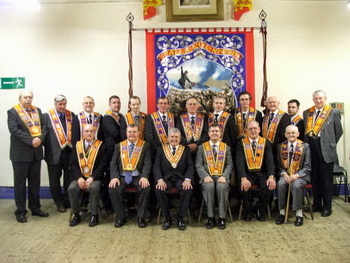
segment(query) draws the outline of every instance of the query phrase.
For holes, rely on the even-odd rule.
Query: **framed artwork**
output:
[[[199,21],[203,21],[224,20],[223,4],[223,0],[166,0],[166,21],[169,22]]]

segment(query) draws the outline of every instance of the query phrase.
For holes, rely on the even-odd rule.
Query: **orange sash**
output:
[[[300,122],[299,121],[303,120],[302,119],[300,115],[296,115],[298,116],[295,116],[291,122],[292,125],[296,125]]]
[[[221,136],[220,139],[222,139],[227,122],[230,115],[231,114],[227,112],[223,112],[218,123],[222,129],[222,131],[223,131]],[[208,124],[209,126],[214,123],[214,113],[210,114],[210,115],[208,119]]]
[[[110,110],[107,110],[106,115],[108,115],[112,117],[113,117],[113,118],[118,124],[119,126],[120,124],[120,118],[118,114],[116,114]]]
[[[194,127],[192,127],[190,119],[188,113],[185,113],[181,115],[181,121],[184,129],[185,135],[186,133],[186,138],[189,143],[193,137],[194,141],[198,141],[201,137],[202,130],[204,125],[204,114],[202,113],[197,112],[196,117],[196,119]]]
[[[66,125],[68,134],[66,134],[61,123],[61,122],[55,109],[51,109],[49,112],[49,116],[57,139],[59,143],[61,149],[63,149],[67,146],[72,147],[71,141],[72,137],[72,116],[70,111],[66,109],[65,113]]]
[[[303,153],[304,147],[304,143],[300,140],[298,138],[297,142],[292,159],[290,167],[289,164],[289,159],[288,144],[288,140],[284,141],[281,145],[281,153],[282,167],[286,169],[288,174],[291,175],[297,173],[300,167],[301,158]]]
[[[85,116],[85,112],[83,111],[78,114],[78,118],[80,123],[81,131],[81,139],[83,139],[83,133],[84,127],[88,124],[87,120],[87,116]],[[93,122],[92,124],[96,132],[95,137],[96,139],[97,137],[98,131],[100,127],[100,120],[101,116],[99,113],[95,112],[92,114],[94,118],[93,117]]]
[[[163,149],[164,152],[167,159],[171,164],[174,169],[176,168],[178,163],[182,156],[185,149],[185,147],[181,145],[178,146],[176,151],[174,155],[172,154],[171,147],[168,145],[162,145]]]
[[[218,151],[216,159],[215,160],[214,155],[210,144],[208,140],[207,142],[203,143],[204,152],[206,157],[209,174],[213,176],[220,176],[223,174],[224,168],[224,164],[226,156],[226,144],[220,141],[219,144]]]
[[[144,136],[144,131],[146,119],[146,114],[142,112],[140,112],[140,121],[139,130],[140,132],[139,139],[143,140]],[[132,115],[131,112],[127,112],[129,113],[125,114],[125,117],[127,125],[134,124],[136,124]]]
[[[134,171],[136,168],[142,151],[145,141],[139,139],[136,144],[134,148],[131,156],[129,156],[128,143],[127,139],[120,143],[120,151],[122,164],[123,170],[128,171]]]
[[[152,119],[153,118],[156,131],[159,138],[163,145],[167,143],[167,135],[162,123],[162,121],[158,113],[159,112],[155,112],[151,114]],[[169,113],[167,113],[168,115],[168,131],[174,128],[174,118],[173,114]]]
[[[279,110],[279,111],[271,122],[270,127],[268,127],[269,123],[269,114],[265,115],[264,119],[263,120],[262,127],[263,133],[263,137],[269,139],[270,142],[273,143],[275,138],[277,128],[280,121],[285,112],[281,110]]]
[[[314,106],[309,109],[309,111],[307,119],[306,129],[305,134],[307,134],[310,136],[318,136],[320,131],[321,131],[330,113],[331,113],[332,107],[328,105],[325,105],[322,111],[319,115],[318,117],[315,121],[313,120],[315,112],[316,107]]]
[[[248,137],[243,138],[242,140],[243,148],[245,155],[246,163],[249,171],[260,171],[263,163],[264,153],[265,148],[266,140],[265,138],[259,136],[257,142],[255,154],[254,153],[251,143]]]
[[[84,140],[79,140],[76,145],[77,155],[81,172],[84,176],[86,178],[90,177],[93,171],[94,166],[97,155],[101,145],[102,145],[102,141],[96,140],[95,140],[87,153],[85,153],[84,144]]]
[[[41,125],[39,113],[36,107],[32,105],[31,106],[31,113],[32,117],[29,116],[20,103],[13,107],[16,111],[20,118],[28,129],[30,134],[32,137],[36,137],[41,136]]]
[[[241,108],[236,109],[236,114],[235,116],[236,122],[238,129],[238,137],[240,137],[244,136],[246,127],[248,123],[256,119],[256,116],[257,112],[254,108],[250,107],[249,106],[248,116],[246,116],[245,126],[244,127],[244,122],[242,110]]]

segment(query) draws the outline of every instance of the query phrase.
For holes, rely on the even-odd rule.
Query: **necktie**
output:
[[[293,147],[294,149],[294,145],[292,144],[290,145],[289,158],[289,165],[290,167],[292,160],[294,151]]]
[[[139,126],[140,120],[140,116],[136,115],[138,116],[134,116],[134,120],[136,125]]]
[[[269,120],[269,127],[271,123],[274,118],[274,114],[273,111],[270,115]]]
[[[245,129],[246,125],[246,113],[243,113],[243,131]]]
[[[90,148],[91,148],[91,144],[88,144],[85,148],[85,156],[88,157]]]
[[[89,118],[88,124],[92,124],[92,115],[90,113]]]
[[[65,114],[61,113],[59,117],[61,123],[64,130],[65,134],[67,134],[67,128],[65,118]]]
[[[31,110],[32,109],[28,108],[24,110],[26,111],[26,112],[31,119],[32,117]]]
[[[168,126],[166,118],[166,115],[163,115],[162,118],[162,123],[165,131],[168,136]]]
[[[132,171],[126,171],[125,174],[125,181],[128,185],[129,184],[132,182]],[[133,143],[132,142],[129,146],[129,158],[131,158],[132,154],[132,153],[134,149],[135,144]]]
[[[317,110],[315,120],[316,121],[319,116],[320,112],[320,110]]]
[[[191,118],[191,124],[194,128],[195,122],[195,118],[193,115]]]
[[[256,141],[252,141],[252,148],[255,155],[256,152]]]
[[[214,124],[215,123],[217,123],[218,122],[218,118],[219,114],[215,114]]]
[[[212,147],[213,154],[214,156],[215,161],[217,157],[217,150],[216,149],[217,145],[213,144]]]
[[[176,151],[176,147],[172,147],[172,155],[175,155]]]

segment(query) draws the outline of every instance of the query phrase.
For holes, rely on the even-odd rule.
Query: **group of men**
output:
[[[50,190],[58,211],[64,213],[70,206],[72,214],[70,226],[75,226],[81,221],[80,202],[89,201],[91,205],[90,227],[96,226],[99,221],[100,194],[108,192],[115,215],[114,227],[122,227],[127,221],[123,200],[125,189],[131,186],[137,190],[138,198],[137,224],[141,228],[146,227],[146,215],[150,198],[154,192],[165,220],[162,227],[165,231],[173,225],[169,208],[168,193],[174,191],[180,193],[180,206],[178,211],[176,225],[181,231],[186,228],[184,218],[190,206],[192,195],[199,199],[203,196],[207,209],[208,221],[205,226],[210,229],[215,226],[225,230],[230,188],[240,189],[245,213],[244,220],[251,221],[254,211],[258,220],[264,221],[271,194],[277,184],[279,215],[275,224],[282,224],[284,220],[288,186],[293,196],[293,208],[296,212],[295,226],[303,225],[303,187],[311,180],[314,190],[314,210],[322,212],[322,216],[331,216],[333,166],[336,159],[336,144],[342,134],[339,111],[326,104],[326,94],[320,90],[313,92],[314,106],[304,112],[303,120],[298,113],[299,103],[296,99],[288,102],[288,114],[280,109],[277,97],[272,96],[267,99],[267,110],[265,116],[251,106],[251,94],[243,91],[238,98],[241,107],[230,113],[225,111],[226,101],[224,97],[215,97],[213,101],[214,112],[208,115],[199,111],[200,103],[193,96],[186,101],[186,112],[176,117],[169,111],[169,101],[165,96],[157,99],[157,111],[147,115],[140,111],[141,99],[134,95],[129,101],[130,111],[123,116],[120,112],[121,104],[119,96],[110,96],[109,109],[104,116],[94,111],[94,99],[88,96],[83,99],[83,110],[76,115],[66,108],[68,98],[58,94],[54,100],[54,108],[43,115],[40,109],[32,105],[33,93],[24,89],[19,96],[19,103],[8,111],[8,124],[11,135],[10,158],[13,164],[15,197],[17,209],[15,213],[17,222],[26,223],[26,181],[28,177],[28,190],[29,208],[34,216],[45,217],[49,215],[40,209],[39,193],[40,185],[40,170],[44,147],[49,176]],[[259,188],[259,201],[254,209],[252,205],[252,192]],[[216,220],[214,211],[216,199],[218,207],[218,220]],[[62,174],[64,178],[62,191],[60,181]]]

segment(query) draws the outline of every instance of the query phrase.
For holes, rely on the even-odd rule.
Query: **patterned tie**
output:
[[[132,171],[125,171],[125,181],[128,185],[129,184],[132,182]],[[134,148],[135,144],[133,143],[132,142],[129,146],[129,158],[131,158]]]
[[[172,147],[172,155],[175,155],[176,151],[176,147]]]
[[[274,114],[273,111],[270,115],[269,120],[269,127],[271,123],[274,118]]]
[[[292,161],[294,150],[294,145],[292,144],[290,145],[289,158],[289,166],[290,166]]]
[[[31,110],[32,109],[28,108],[24,110],[26,111],[26,112],[31,119],[32,117]]]
[[[215,123],[217,123],[218,122],[218,118],[219,114],[215,114],[214,124]]]
[[[193,115],[191,118],[191,124],[194,128],[195,122],[195,118]]]
[[[59,118],[65,133],[67,136],[67,128],[65,118],[65,114],[63,113],[62,112],[59,116]]]
[[[168,136],[168,126],[166,118],[166,115],[163,115],[162,118],[162,123],[165,131]]]
[[[213,154],[214,156],[215,161],[217,157],[217,150],[216,149],[217,145],[215,144],[213,144],[212,147]]]
[[[246,125],[246,113],[243,113],[243,131],[245,129]]]
[[[89,118],[88,124],[92,124],[92,115],[90,113]]]
[[[136,116],[134,116],[134,120],[136,125],[139,126],[140,122],[140,116],[138,115]]]
[[[256,150],[256,141],[252,141],[252,148],[255,156]]]

